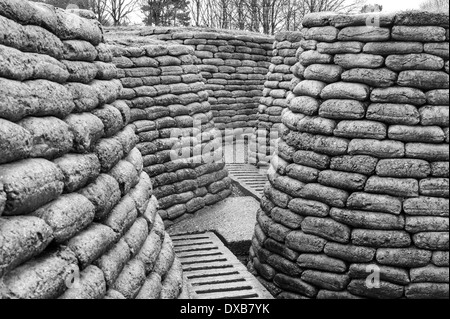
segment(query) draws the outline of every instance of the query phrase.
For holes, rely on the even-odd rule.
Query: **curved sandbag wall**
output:
[[[296,75],[300,81],[288,97],[289,107],[283,114],[278,154],[274,159],[258,218],[251,254],[253,260],[249,265],[272,292],[280,298],[449,298],[449,45],[449,15],[417,12],[389,14],[383,14],[374,19],[365,15],[310,14],[303,20],[305,41],[298,55],[303,70]],[[372,26],[375,20],[380,26]]]
[[[131,119],[136,127],[136,132],[139,139],[137,147],[143,156],[144,171],[150,176],[153,186],[153,193],[158,200],[160,208],[158,212],[167,226],[206,206],[214,204],[228,197],[231,193],[230,188],[231,180],[228,176],[222,154],[221,133],[215,129],[211,109],[202,76],[194,62],[193,49],[187,46],[151,40],[143,43],[135,38],[134,42],[129,36],[126,40],[120,37],[108,37],[114,57],[113,62],[119,68],[118,77],[124,87],[120,96],[120,102],[130,107]]]
[[[136,145],[139,140],[135,132],[139,127],[131,122],[131,108],[117,100],[122,88],[121,82],[116,79],[118,71],[112,62],[112,54],[103,42],[102,30],[98,23],[47,5],[17,0],[0,0],[0,147],[3,151],[0,155],[0,298],[25,298],[29,299],[62,298],[74,299],[95,298],[131,299],[136,298],[177,298],[182,295],[183,279],[181,264],[174,254],[172,243],[157,212],[158,203],[152,192],[151,180],[143,170],[143,158]]]
[[[258,109],[258,118],[250,149],[249,163],[266,164],[270,162],[271,157],[275,151],[275,145],[276,137],[281,120],[281,115],[284,109],[288,107],[287,99],[288,94],[297,85],[298,81],[294,74],[301,68],[296,56],[298,47],[300,47],[303,36],[301,32],[283,32],[275,35],[275,41],[273,45],[273,54],[264,85],[264,88]]]
[[[224,134],[226,129],[229,135],[251,134],[256,126],[259,101],[261,97],[272,53],[273,38],[259,34],[225,30],[190,28],[153,28],[147,27],[139,30],[128,28],[108,28],[107,34],[129,34],[147,39],[154,39],[182,44],[192,47],[196,58],[194,62],[198,67],[199,72],[204,79],[216,128]]]

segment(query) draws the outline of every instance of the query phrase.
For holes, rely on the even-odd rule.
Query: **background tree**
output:
[[[443,13],[448,13],[449,11],[449,0],[426,0],[420,5],[420,9],[422,10],[434,12]]]
[[[269,34],[273,34],[280,31],[295,31],[300,29],[302,20],[305,15],[312,12],[331,11],[345,13],[360,12],[366,0],[51,0],[34,0],[52,4],[64,8],[69,4],[74,4],[83,9],[89,9],[95,12],[99,20],[104,24],[123,25],[129,23],[131,19],[135,17],[140,8],[144,16],[143,21],[146,25],[161,26],[186,26],[190,25],[202,27],[245,30]],[[368,6],[362,10],[368,10]],[[447,1],[445,0],[433,0],[437,1]]]
[[[182,26],[186,26],[190,25],[190,20],[191,18],[189,10],[189,1],[187,0],[176,0],[178,1],[173,1],[173,15],[172,13],[173,20],[173,24],[171,25]]]
[[[189,10],[188,1],[184,0],[144,0],[141,6],[141,10],[145,16],[144,21],[145,25],[160,26],[185,26],[189,25],[190,21],[190,14]]]
[[[284,30],[295,31],[301,27],[301,22],[305,14],[312,12],[327,11],[331,11],[347,13],[352,12],[359,12],[364,4],[366,0],[192,0],[189,8],[191,12],[193,25],[216,28],[237,29],[247,30],[269,34]]]
[[[361,8],[361,13],[382,12],[381,11],[383,10],[383,6],[378,4],[375,4],[371,5],[364,5],[362,9]]]
[[[313,12],[332,11],[334,12],[349,13],[357,12],[364,5],[366,1],[364,0],[354,0],[352,1],[346,0],[300,0],[305,4],[307,8],[307,13]]]
[[[104,25],[110,24],[109,23],[108,18],[108,14],[107,10],[108,6],[108,0],[88,0],[89,2],[89,7],[88,9],[93,11],[96,15],[98,20],[99,21]]]
[[[115,26],[125,25],[129,22],[129,18],[131,14],[137,10],[140,0],[108,0],[109,2],[106,10],[112,20],[112,24]]]

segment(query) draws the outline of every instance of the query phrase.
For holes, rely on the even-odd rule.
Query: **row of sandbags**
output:
[[[276,149],[276,142],[278,138],[278,129],[281,122],[281,115],[283,110],[288,107],[286,99],[289,93],[297,83],[294,75],[300,66],[296,54],[304,35],[300,32],[283,32],[275,35],[275,41],[273,45],[273,55],[264,86],[258,110],[258,120],[252,136],[252,142],[250,148],[249,162],[253,164],[266,165],[270,162],[272,156]]]
[[[139,36],[146,38],[157,39],[186,45],[193,48],[199,72],[205,80],[207,90],[216,128],[226,135],[238,135],[244,133],[252,133],[252,129],[256,126],[259,101],[262,93],[272,54],[273,37],[245,32],[188,28],[145,28],[139,31]]]
[[[193,51],[190,47],[162,42],[143,44],[135,47],[131,39],[125,40],[108,35],[114,55],[113,61],[119,69],[119,78],[124,87],[121,96],[121,102],[126,103],[131,110],[131,116],[136,126],[136,131],[139,141],[137,146],[143,156],[144,171],[150,176],[160,209],[158,213],[168,225],[181,218],[185,218],[187,214],[192,214],[208,205],[214,204],[230,195],[230,180],[223,161],[220,139],[222,135],[215,128],[208,97],[202,77],[194,63]]]
[[[2,150],[0,157],[0,298],[42,299],[47,298],[79,299],[124,298],[176,298],[182,293],[183,277],[181,264],[174,254],[171,240],[165,231],[162,219],[157,215],[158,203],[152,192],[151,180],[143,170],[143,158],[136,146],[138,139],[128,105],[117,101],[122,88],[121,82],[116,80],[117,70],[112,63],[112,54],[102,41],[102,31],[97,21],[86,19],[43,4],[16,0],[0,0],[0,146]]]
[[[288,97],[289,108],[283,112],[278,154],[273,160],[255,231],[250,266],[273,293],[282,298],[449,298],[449,46],[449,15],[411,12],[397,14],[363,15],[312,14],[305,17],[302,42],[298,54],[301,67],[296,75],[298,83]],[[367,21],[377,21],[379,26],[367,25]]]

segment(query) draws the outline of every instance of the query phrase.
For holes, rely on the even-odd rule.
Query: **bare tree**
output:
[[[248,8],[250,12],[250,25],[249,30],[252,31],[258,31],[261,20],[261,18],[260,11],[256,9],[258,5],[259,0],[251,0],[247,2]]]
[[[140,7],[145,16],[144,23],[151,25],[188,25],[190,20],[193,26],[203,27],[246,30],[271,34],[284,30],[291,31],[299,30],[304,16],[310,12],[331,11],[344,13],[361,12],[366,0],[192,0],[188,1],[184,0],[33,0],[51,3],[57,3],[62,6],[69,2],[78,4],[82,8],[91,9],[97,16],[98,20],[105,24],[110,22],[115,25],[122,25],[128,23],[132,14]],[[427,0],[423,5],[424,9],[436,11],[443,10],[448,10],[448,0]]]
[[[248,16],[246,10],[244,10],[244,4],[247,0],[234,0],[234,6],[236,10],[236,12],[235,17],[236,17],[235,21],[234,21],[238,29],[243,30],[246,28],[246,23],[248,20]]]
[[[237,29],[261,32],[268,34],[272,34],[279,31],[286,30],[292,31],[301,29],[301,22],[306,14],[313,12],[330,11],[345,13],[359,12],[367,0],[190,0],[189,7],[192,25],[214,28]]]
[[[107,11],[110,16],[112,20],[113,25],[117,26],[122,25],[128,22],[130,14],[131,14],[137,10],[140,0],[108,0],[108,4]]]
[[[306,13],[314,12],[331,11],[335,12],[348,13],[355,12],[361,9],[362,5],[367,1],[361,0],[351,0],[353,1],[345,0],[302,0],[303,5],[307,12]]]
[[[420,6],[421,9],[427,11],[442,13],[448,13],[449,11],[449,0],[425,0]]]
[[[383,6],[378,4],[373,4],[375,5],[364,5],[361,10],[361,13],[369,13],[378,12],[382,12],[383,8]]]
[[[189,4],[189,8],[191,13],[192,19],[191,18],[192,24],[192,25],[197,26],[201,26],[201,22],[202,6],[203,1],[201,0],[191,0]]]
[[[100,21],[104,25],[108,23],[108,16],[107,12],[108,0],[89,0],[89,9],[93,11],[96,15],[99,22]]]
[[[144,23],[147,25],[158,26],[181,25],[185,26],[189,25],[190,15],[188,5],[188,1],[184,0],[142,0],[141,10],[144,15]]]

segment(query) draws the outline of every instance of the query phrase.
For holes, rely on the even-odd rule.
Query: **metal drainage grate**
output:
[[[229,176],[243,188],[253,196],[258,199],[262,197],[264,192],[264,188],[268,180],[267,177],[267,168],[258,168],[252,165],[248,164],[226,164],[227,170],[228,168]]]
[[[213,233],[209,233],[178,235],[172,235],[175,250],[182,263],[184,273],[191,291],[191,297],[194,299],[274,299],[271,295],[234,255],[227,249],[219,238]]]

